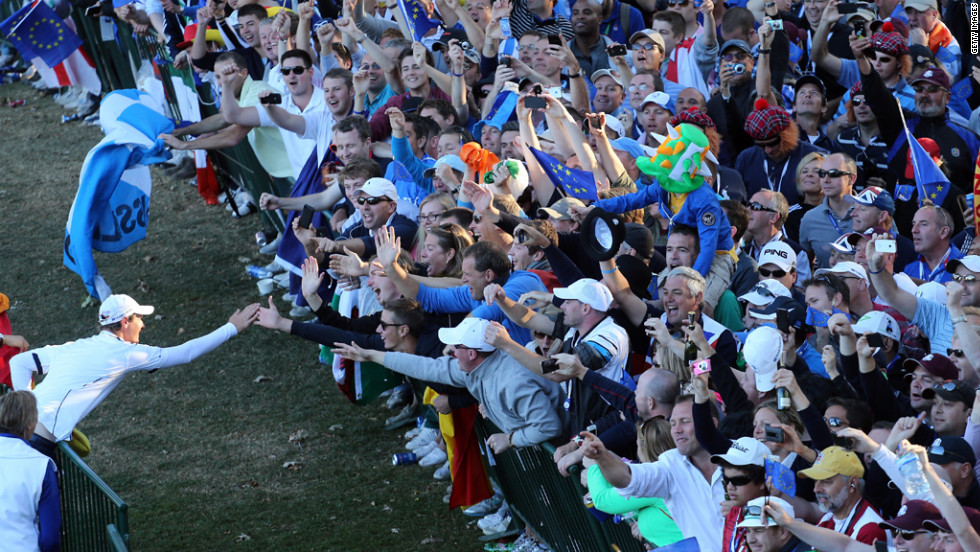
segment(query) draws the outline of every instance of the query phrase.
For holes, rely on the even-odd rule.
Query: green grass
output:
[[[130,506],[131,546],[138,551],[209,550],[479,550],[478,532],[460,512],[450,512],[442,501],[446,484],[431,479],[432,470],[411,466],[392,467],[391,454],[404,451],[401,431],[386,433],[380,428],[391,413],[381,405],[353,406],[338,392],[328,366],[319,365],[314,344],[256,327],[188,366],[131,375],[78,427],[92,440],[92,454],[85,460]],[[23,109],[0,108],[3,145],[0,149],[0,289],[11,299],[10,317],[14,328],[35,346],[54,345],[96,333],[96,310],[79,306],[86,295],[81,279],[61,264],[64,230],[84,156],[103,137],[97,129],[76,123],[60,124],[61,107],[22,84],[0,86],[0,97],[28,99]],[[141,337],[144,343],[163,346],[178,344],[220,326],[234,310],[259,299],[254,280],[245,275],[243,257],[263,264],[251,237],[261,224],[255,215],[236,221],[221,207],[207,207],[192,186],[169,180],[156,168],[147,239],[119,254],[95,254],[99,269],[114,290],[157,307]],[[299,428],[310,433],[302,448],[289,442],[289,435]],[[286,461],[301,462],[300,470],[283,469]],[[270,376],[273,381],[253,383],[258,375]]]

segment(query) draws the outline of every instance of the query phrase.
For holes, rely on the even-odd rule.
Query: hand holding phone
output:
[[[897,253],[897,245],[896,240],[892,239],[879,239],[874,242],[876,251],[882,253]]]
[[[540,362],[542,374],[547,374],[555,371],[559,369],[557,360],[553,359],[547,359]]]
[[[783,429],[774,427],[767,424],[764,426],[765,436],[765,441],[779,443],[784,443],[785,437]]]
[[[703,374],[710,373],[711,367],[710,359],[703,359],[692,364],[691,367],[693,376],[697,376]]]
[[[282,103],[282,95],[278,93],[273,93],[265,96],[260,99],[260,102],[265,105],[278,105]]]
[[[308,204],[304,205],[302,213],[299,220],[299,226],[304,229],[308,229],[312,223],[312,218],[315,212],[314,208]]]

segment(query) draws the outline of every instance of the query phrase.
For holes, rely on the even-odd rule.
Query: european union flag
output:
[[[967,77],[956,83],[952,87],[950,91],[951,95],[948,106],[951,110],[961,115],[966,119],[969,119],[972,111],[967,101],[972,93],[971,77]]]
[[[425,8],[420,4],[418,0],[399,0],[398,7],[415,41],[421,41],[423,37],[432,29],[441,25],[441,22],[433,20],[428,18]]]
[[[765,463],[766,479],[772,478],[774,488],[790,496],[795,496],[796,490],[796,477],[794,472],[788,467],[779,462],[766,458]]]
[[[909,144],[914,171],[915,180],[919,194],[919,207],[927,199],[935,205],[942,205],[950,187],[950,182],[934,161],[930,155],[906,128],[906,137]]]
[[[529,148],[537,161],[546,173],[554,185],[564,191],[566,195],[580,199],[594,201],[598,200],[596,184],[592,173],[564,166],[560,161],[542,151],[533,148]]]
[[[49,6],[41,0],[23,7],[0,24],[0,29],[24,58],[31,59],[40,57],[48,67],[55,67],[72,54],[82,43],[78,36],[68,28]]]

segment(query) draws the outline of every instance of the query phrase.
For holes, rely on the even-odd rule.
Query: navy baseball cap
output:
[[[891,193],[884,189],[876,186],[869,186],[859,194],[845,196],[845,200],[857,204],[869,206],[873,206],[881,210],[886,211],[893,216],[895,212],[895,204],[894,199]]]

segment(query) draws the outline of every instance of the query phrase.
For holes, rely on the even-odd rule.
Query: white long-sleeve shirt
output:
[[[662,453],[654,463],[629,464],[632,476],[629,486],[618,490],[623,497],[659,497],[663,498],[678,527],[686,538],[697,537],[700,550],[704,552],[716,552],[722,548],[722,536],[724,525],[724,518],[721,513],[721,504],[725,499],[725,492],[722,480],[722,471],[720,467],[712,473],[710,484],[701,472],[686,456],[681,455],[675,448]]]
[[[47,376],[33,391],[38,402],[39,422],[59,441],[68,438],[75,426],[113,390],[127,373],[139,370],[147,371],[187,363],[211,351],[238,333],[236,327],[230,322],[210,333],[177,346],[164,348],[140,344],[129,343],[106,331],[90,338],[55,346],[50,346],[16,355],[10,362],[12,383],[15,390],[29,390],[33,372],[39,372]]]

